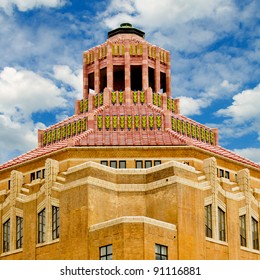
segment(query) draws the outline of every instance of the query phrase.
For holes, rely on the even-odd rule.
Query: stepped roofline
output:
[[[122,23],[119,28],[117,28],[108,32],[108,38],[110,38],[116,35],[121,34],[134,34],[139,36],[143,38],[145,38],[145,32],[144,32],[139,29],[132,27],[133,26],[129,23]]]

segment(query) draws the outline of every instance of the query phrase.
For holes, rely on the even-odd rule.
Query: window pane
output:
[[[136,168],[143,168],[143,162],[141,161],[136,161]]]
[[[110,167],[115,168],[117,168],[117,161],[110,161]]]
[[[152,161],[148,160],[149,161],[145,161],[145,168],[149,168],[152,167]]]
[[[222,241],[226,241],[225,232],[225,213],[222,209],[218,208],[218,218],[219,234],[219,239]]]
[[[205,209],[205,231],[206,237],[208,237],[212,238],[212,209],[211,205],[206,205],[204,209]]]
[[[108,161],[101,161],[101,164],[107,166],[108,166]]]
[[[100,256],[100,260],[112,260],[112,246],[111,244],[109,245],[103,246],[99,248]]]
[[[156,166],[161,164],[161,160],[154,160],[154,166]]]
[[[119,168],[126,168],[126,161],[119,161]]]

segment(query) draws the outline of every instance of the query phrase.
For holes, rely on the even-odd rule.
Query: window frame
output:
[[[113,258],[113,248],[112,244],[110,244],[103,246],[99,247],[99,259],[102,260],[112,260]],[[105,249],[105,254],[102,253],[102,250]]]
[[[100,163],[101,165],[108,166],[108,161],[106,160],[101,160]]]
[[[52,239],[54,240],[59,238],[60,232],[60,208],[56,206],[52,205]]]
[[[145,160],[145,168],[151,168],[152,166],[152,160]],[[151,166],[147,167],[148,162],[149,164],[150,162]]]
[[[258,220],[257,220],[253,217],[251,217],[252,227],[252,248],[255,250],[259,250],[259,228],[258,230],[259,225]]]
[[[126,169],[126,161],[124,160],[120,160],[119,163],[119,168],[122,169]],[[121,164],[124,164],[124,167],[121,166]]]
[[[19,249],[23,247],[23,217],[17,216],[16,217],[16,249]]]
[[[135,165],[136,168],[138,169],[142,169],[143,167],[143,161],[141,160],[136,160]],[[142,167],[138,167],[138,164],[142,165],[140,166]]]
[[[240,232],[240,246],[246,247],[247,245],[246,227],[246,214],[242,215],[239,216]]]
[[[44,208],[39,212],[38,213],[38,243],[42,243],[46,242],[46,208]]]
[[[112,160],[111,162],[110,160],[110,167],[113,168],[117,168],[117,161],[116,160]],[[115,166],[112,166],[113,163],[115,163]]]
[[[10,228],[11,223],[10,222],[10,218],[6,220],[3,224],[3,252],[6,253],[4,252],[9,252],[10,250],[11,235]]]
[[[204,211],[205,227],[205,233],[206,237],[211,238],[213,237],[212,222],[212,204],[207,204],[209,205],[204,206]]]
[[[218,226],[219,240],[225,242],[226,242],[226,213],[222,208],[218,207]]]
[[[168,246],[167,246],[160,244],[156,243],[155,246],[155,260],[168,260]],[[163,253],[163,249],[165,249],[166,253]]]
[[[154,166],[156,166],[161,165],[161,160],[154,160]]]

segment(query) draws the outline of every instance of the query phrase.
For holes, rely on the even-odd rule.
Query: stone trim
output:
[[[150,218],[143,216],[124,216],[119,218],[111,219],[111,220],[92,225],[92,226],[89,227],[89,231],[91,232],[105,228],[119,224],[126,223],[142,223],[149,224],[167,229],[175,231],[177,231],[176,226],[177,225],[165,222],[164,222],[151,218]]]
[[[228,246],[228,242],[223,241],[212,238],[206,237],[206,241],[213,242],[211,243],[216,243],[220,245]]]

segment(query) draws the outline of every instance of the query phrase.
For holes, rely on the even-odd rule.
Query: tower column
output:
[[[160,92],[160,60],[159,51],[159,47],[156,47],[156,52],[155,67],[155,92]]]
[[[84,52],[83,57],[83,97],[84,99],[88,97],[88,74],[86,68],[86,57]]]
[[[130,55],[129,51],[130,49],[130,45],[128,41],[125,46],[125,65],[124,69],[125,73],[125,101],[126,103],[130,103],[131,82],[131,76]]]
[[[94,65],[94,89],[95,93],[99,93],[100,91],[100,66],[98,54],[98,48],[95,48],[95,52]]]
[[[148,78],[148,51],[147,44],[143,44],[143,48],[142,63],[142,86],[143,90],[146,90],[147,89],[149,85]]]
[[[170,54],[168,51],[167,55],[167,59],[166,74],[166,89],[167,97],[171,97],[171,67],[170,58]]]
[[[113,60],[112,55],[112,46],[111,42],[108,42],[107,45],[107,86],[109,90],[112,90],[113,88],[113,63],[112,58]]]

